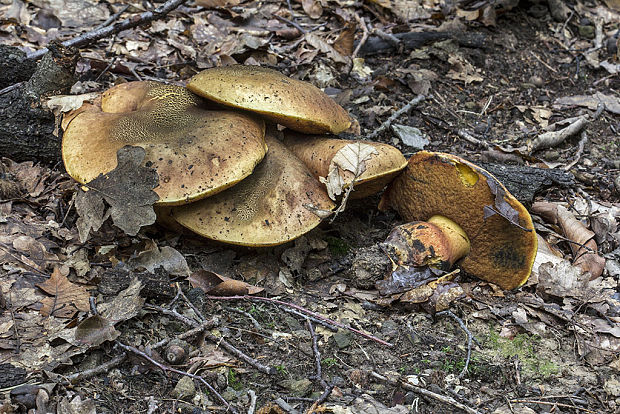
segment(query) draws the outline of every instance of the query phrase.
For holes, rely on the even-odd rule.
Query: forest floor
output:
[[[84,243],[79,243],[72,197],[77,187],[61,167],[4,161],[7,173],[19,179],[26,193],[0,203],[0,370],[12,378],[1,384],[0,412],[7,413],[38,407],[39,412],[80,413],[226,412],[225,405],[208,384],[238,412],[255,412],[416,413],[544,413],[620,413],[620,147],[619,12],[616,2],[568,1],[568,18],[555,21],[544,2],[499,2],[496,14],[484,4],[479,11],[441,8],[442,2],[292,1],[292,14],[285,2],[204,1],[185,5],[146,28],[125,31],[83,49],[75,93],[98,92],[124,80],[158,79],[181,84],[202,68],[234,62],[265,65],[323,88],[355,118],[364,137],[420,93],[426,97],[392,123],[410,128],[384,130],[374,139],[394,145],[408,156],[421,149],[450,153],[474,162],[553,168],[570,173],[575,181],[566,187],[550,181],[536,192],[534,199],[564,206],[592,233],[578,243],[594,240],[605,266],[593,280],[575,264],[566,230],[533,213],[538,233],[564,256],[545,264],[541,253],[533,275],[524,287],[509,292],[461,272],[456,279],[462,291],[446,311],[433,301],[414,307],[383,300],[371,282],[359,279],[353,265],[402,221],[396,213],[378,211],[379,195],[349,202],[345,211],[294,242],[271,248],[233,247],[150,225],[133,238],[108,223]],[[124,5],[113,3],[70,2],[90,13],[78,13],[53,1],[0,2],[0,37],[3,42],[32,52],[53,38],[67,39],[100,23]],[[410,48],[401,45],[382,53],[359,52],[350,74],[345,72],[355,46],[365,34],[435,31],[440,27],[450,36]],[[256,295],[297,305],[289,306],[267,300],[213,298],[194,286],[207,270],[264,289]],[[580,132],[546,148],[533,148],[531,142],[555,124],[558,130],[581,115],[590,120]],[[103,317],[88,317],[89,298],[94,298]],[[250,363],[227,351],[224,341],[248,356]],[[353,329],[332,329],[335,324],[321,322],[321,315]],[[137,3],[124,10],[122,17],[142,9]],[[600,101],[606,107],[594,117]],[[529,209],[533,200],[522,200]]]

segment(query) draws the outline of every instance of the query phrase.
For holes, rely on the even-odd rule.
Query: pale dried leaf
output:
[[[89,293],[84,287],[71,283],[56,267],[47,281],[36,285],[48,294],[54,296],[44,298],[41,302],[43,306],[40,310],[41,314],[45,316],[53,315],[57,317],[62,317],[66,318],[71,317],[78,311],[89,312]]]
[[[333,201],[339,195],[357,178],[366,170],[366,162],[374,155],[379,155],[378,151],[371,145],[359,141],[345,145],[339,150],[332,159],[330,163],[328,175],[326,178],[320,177],[320,181],[325,184],[330,197]]]

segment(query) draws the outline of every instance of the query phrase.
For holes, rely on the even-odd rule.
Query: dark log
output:
[[[416,49],[434,42],[452,39],[456,41],[460,46],[475,48],[483,48],[487,43],[486,36],[480,33],[450,32],[408,32],[394,34],[393,37],[399,40],[401,44],[397,47],[394,43],[377,36],[371,36],[361,48],[359,52],[359,56],[368,56],[383,53],[393,53],[400,47],[405,51]]]
[[[67,93],[75,82],[74,73],[79,54],[75,48],[67,48],[59,44],[50,44],[50,52],[45,55],[36,66],[36,70],[29,80],[18,87],[0,95],[0,154],[15,161],[34,160],[50,164],[60,161],[60,138],[54,135],[55,129],[55,118],[52,112],[43,105],[44,98],[56,94]]]
[[[545,188],[553,186],[564,187],[569,187],[575,184],[573,175],[566,171],[555,169],[545,169],[518,165],[488,164],[484,163],[480,165],[495,176],[508,190],[518,200],[528,208],[531,206],[535,194]]]
[[[29,79],[35,71],[36,67],[36,62],[27,59],[26,53],[15,47],[0,44],[0,89],[3,89],[9,86]]]

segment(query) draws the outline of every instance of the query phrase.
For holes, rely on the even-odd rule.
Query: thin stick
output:
[[[476,340],[473,335],[466,326],[462,319],[457,316],[450,310],[445,311],[437,312],[436,316],[447,315],[453,319],[459,324],[462,330],[466,333],[467,337],[467,354],[465,364],[460,374],[459,373],[459,378],[463,377],[467,374],[470,361],[471,357],[472,345],[472,340]]]
[[[355,333],[365,338],[389,347],[393,347],[394,345],[365,332],[361,331],[350,326],[326,317],[320,314],[313,312],[298,305],[270,298],[246,295],[228,296],[215,296],[207,295],[207,299],[220,300],[244,300],[266,302],[288,307],[295,309],[306,315],[309,315],[339,328],[345,329]]]
[[[388,379],[388,378],[373,371],[370,375],[375,378],[385,382],[393,386],[398,386],[434,399],[441,402],[451,405],[470,414],[479,414],[478,411],[461,403],[457,401],[453,398],[448,396],[441,395],[417,386],[411,384],[407,382],[401,381],[395,381]]]
[[[205,338],[221,347],[231,354],[259,370],[264,373],[271,375],[275,374],[278,371],[273,367],[269,367],[262,364],[253,358],[252,358],[233,346],[222,338],[219,338],[208,332],[204,332]],[[172,316],[194,328],[198,328],[202,325],[186,317],[173,310],[163,308],[156,305],[146,304],[144,308],[156,310],[168,315]]]
[[[0,90],[0,95],[3,95],[13,90],[19,88],[23,83],[24,85],[25,81],[21,81],[12,85],[10,85]]]
[[[108,36],[129,29],[146,24],[164,17],[170,12],[186,2],[188,0],[168,0],[159,7],[151,11],[147,11],[130,17],[112,25],[96,29],[69,40],[62,42],[62,45],[66,47],[82,47]],[[28,54],[26,59],[38,59],[47,53],[49,49],[45,48]]]
[[[596,412],[591,410],[573,405],[562,403],[545,401],[537,400],[512,399],[510,402],[515,403],[528,403],[544,405],[556,406],[560,407],[576,409],[585,412],[589,413],[596,414]]]
[[[426,98],[424,95],[418,95],[409,101],[410,102],[397,111],[385,121],[376,129],[370,134],[365,139],[371,140],[375,138],[382,132],[386,129],[390,127],[392,122],[394,121],[406,112],[408,112],[411,108],[419,103]]]
[[[119,341],[114,341],[118,346],[126,351],[133,353],[145,359],[165,372],[172,372],[198,380],[203,383],[212,394],[226,406],[228,410],[234,414],[238,414],[238,411],[227,402],[202,376],[194,374],[161,364],[145,353],[134,347],[123,343]]]
[[[281,309],[285,312],[310,320],[315,323],[324,327],[334,332],[338,332],[338,328],[322,320],[313,317],[308,315],[306,315],[293,309],[289,309],[285,307],[282,306]]]
[[[76,383],[85,379],[93,377],[102,373],[107,372],[111,369],[119,365],[126,359],[127,355],[124,351],[123,353],[104,363],[93,368],[89,369],[69,375],[65,377],[61,384],[66,386],[67,385]]]
[[[209,329],[215,326],[219,323],[218,319],[216,317],[205,321],[198,326],[187,331],[179,335],[175,338],[182,340],[189,338],[198,334],[202,332],[206,329]],[[160,341],[149,347],[152,349],[157,349],[162,347],[169,343],[173,339],[168,338]]]
[[[315,361],[315,366],[316,372],[315,377],[325,389],[329,388],[327,382],[323,379],[322,375],[321,356],[320,352],[318,348],[318,343],[317,336],[311,321],[306,319],[306,323],[311,336],[312,342],[312,348]]]

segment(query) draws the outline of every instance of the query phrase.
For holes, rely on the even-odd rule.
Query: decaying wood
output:
[[[485,36],[479,33],[453,32],[409,32],[405,33],[398,33],[392,36],[400,41],[400,47],[405,51],[415,49],[434,42],[452,39],[456,41],[460,45],[465,47],[480,48],[484,47],[487,40]],[[362,46],[359,52],[359,56],[367,56],[377,54],[394,52],[397,48],[393,41],[387,40],[383,37],[379,36],[370,36]]]

